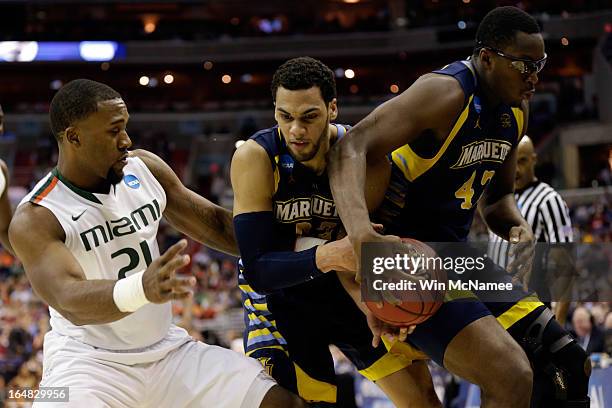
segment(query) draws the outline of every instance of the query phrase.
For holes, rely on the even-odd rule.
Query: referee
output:
[[[538,180],[535,174],[535,167],[537,158],[532,141],[526,134],[521,140],[517,149],[517,164],[515,180],[515,197],[520,212],[532,229],[536,242],[553,244],[573,242],[573,232],[568,207],[560,195],[548,184]],[[489,255],[493,261],[505,268],[510,262],[508,254],[510,248],[510,244],[489,230]],[[547,300],[551,299],[549,286],[544,275],[546,268],[538,268],[537,266],[545,257],[535,256],[533,272],[529,281],[529,288],[537,293],[543,299]],[[557,302],[555,310],[556,317],[560,324],[564,326],[569,302]],[[571,263],[564,251],[552,250],[548,253],[549,258],[553,256],[558,258],[556,265],[570,267]]]

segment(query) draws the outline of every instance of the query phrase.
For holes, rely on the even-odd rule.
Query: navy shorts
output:
[[[465,327],[471,323],[485,316],[491,315],[491,313],[483,303],[474,298],[464,298],[460,299],[456,299],[445,302],[433,316],[424,322],[417,325],[413,333],[408,336],[408,341],[426,354],[440,366],[444,366],[444,355],[447,347],[453,338]]]
[[[282,386],[292,391],[308,401],[335,403],[337,390],[334,367],[329,345],[336,345],[363,376],[375,382],[410,365],[413,359],[425,357],[413,348],[401,354],[390,353],[383,343],[376,348],[371,347],[372,335],[364,315],[342,286],[334,272],[310,281],[266,296],[257,295],[245,281],[241,285],[246,313],[247,330],[245,334],[245,348],[248,356],[258,359],[271,376]]]
[[[520,285],[513,285],[513,290],[501,292],[497,295],[490,292],[484,293],[474,292],[472,297],[451,300],[443,304],[436,314],[423,323],[418,325],[413,333],[408,337],[408,341],[420,349],[437,363],[443,367],[444,354],[449,343],[462,329],[474,321],[488,315],[493,315],[506,331],[519,321],[525,318],[531,318],[538,315],[544,306],[533,293],[524,292]],[[487,258],[485,262],[485,268],[477,274],[467,275],[455,275],[449,274],[449,279],[479,279],[485,281],[511,282],[511,276],[502,268]],[[476,299],[482,298],[489,300],[495,299],[497,296],[501,301],[481,301]]]

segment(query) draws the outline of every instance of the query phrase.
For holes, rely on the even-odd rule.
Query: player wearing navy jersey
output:
[[[272,86],[277,126],[258,132],[237,150],[232,161],[231,175],[234,192],[234,225],[242,259],[240,285],[243,295],[247,327],[245,346],[248,355],[258,359],[280,384],[298,393],[302,398],[323,405],[336,403],[335,373],[329,345],[334,344],[340,348],[364,376],[376,382],[398,406],[439,406],[424,362],[409,364],[417,355],[408,356],[389,353],[383,344],[372,347],[369,327],[361,311],[344,289],[341,280],[344,273],[350,281],[356,270],[352,247],[347,238],[341,239],[342,226],[335,208],[326,171],[326,155],[330,147],[346,134],[347,126],[330,124],[337,116],[336,92],[333,72],[319,61],[304,57],[288,61],[275,72]],[[390,167],[388,162],[368,170],[374,183],[366,187],[370,208],[375,208],[384,196],[386,184],[377,181],[388,178]],[[300,237],[330,242],[307,249],[294,248],[295,240]]]
[[[538,74],[546,60],[543,40],[536,22],[531,16],[514,7],[501,7],[490,12],[480,24],[473,55],[469,60],[456,62],[418,79],[407,91],[378,108],[351,130],[348,136],[332,148],[330,163],[331,185],[339,212],[355,249],[359,251],[362,242],[397,242],[397,237],[379,235],[370,225],[364,203],[362,188],[365,178],[365,164],[384,160],[391,153],[393,168],[387,199],[380,214],[389,233],[435,242],[466,241],[477,203],[482,195],[484,218],[494,232],[524,250],[516,252],[514,262],[508,267],[521,280],[528,274],[533,254],[531,228],[521,216],[513,197],[517,141],[527,128],[528,100],[534,93]],[[417,327],[409,339],[437,361],[461,376],[479,384],[492,382],[492,393],[483,399],[484,406],[528,406],[530,383],[519,384],[527,393],[520,397],[511,385],[511,396],[506,391],[508,378],[495,374],[505,372],[516,378],[532,377],[523,353],[514,341],[509,344],[508,337],[489,315],[479,314],[474,305],[467,307],[463,314],[453,315],[457,301],[446,302],[436,315]],[[521,343],[538,370],[548,370],[557,386],[559,406],[588,407],[586,357],[555,321],[537,298],[527,296],[517,288],[513,292],[522,302],[486,303],[501,324]],[[490,263],[486,273],[496,273],[502,280],[504,272]],[[546,404],[552,401],[534,402]]]

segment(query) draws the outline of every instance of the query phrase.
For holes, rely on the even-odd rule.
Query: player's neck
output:
[[[60,151],[57,164],[57,169],[62,177],[71,184],[82,190],[94,193],[109,194],[110,186],[106,179],[96,176],[84,166],[79,164],[78,161],[70,161],[63,157],[62,152]]]
[[[301,164],[308,168],[318,175],[320,175],[325,171],[327,163],[327,154],[330,148],[330,132],[328,132],[327,136],[322,140],[318,150],[315,156],[311,159],[307,161],[301,162]]]
[[[496,107],[501,104],[501,99],[488,87],[486,83],[483,82],[482,86],[481,87],[481,96],[483,100],[484,98],[484,105],[490,107],[491,109]]]
[[[501,98],[495,94],[495,93],[488,85],[484,75],[483,76],[482,68],[478,62],[474,61],[473,65],[476,71],[480,92],[479,92],[484,106],[491,108],[498,106],[501,102]]]

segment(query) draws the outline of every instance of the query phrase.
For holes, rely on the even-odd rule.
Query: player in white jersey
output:
[[[276,385],[257,362],[232,351],[194,341],[185,331],[171,323],[171,300],[189,297],[196,278],[176,275],[176,270],[189,263],[189,257],[182,254],[187,242],[182,240],[160,256],[155,236],[162,216],[176,229],[207,245],[228,253],[237,254],[230,213],[184,187],[170,167],[154,154],[142,150],[130,151],[131,141],[126,131],[129,115],[125,104],[118,93],[104,84],[82,79],[67,83],[53,98],[50,108],[51,127],[59,145],[58,166],[38,183],[19,205],[9,229],[10,238],[34,289],[50,306],[52,330],[45,336],[42,387],[68,387],[69,403],[57,402],[58,406],[83,407],[304,407],[300,399]]]
[[[12,214],[12,210],[9,199],[8,191],[9,179],[8,168],[5,162],[0,159],[0,244],[11,253],[14,253],[8,238],[8,229]],[[1,104],[0,106],[0,138],[4,132],[4,114]]]

